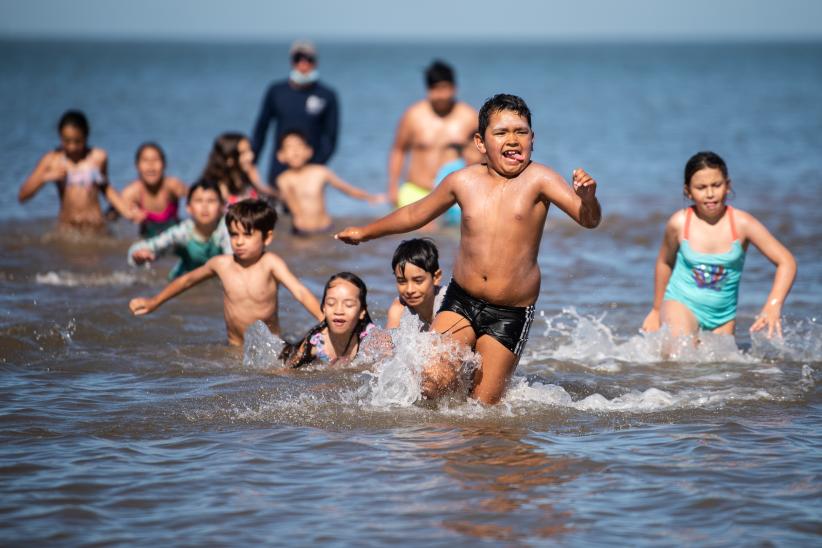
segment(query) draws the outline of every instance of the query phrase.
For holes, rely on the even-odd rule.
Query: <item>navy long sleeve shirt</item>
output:
[[[338,135],[339,115],[337,98],[335,92],[319,82],[306,87],[292,87],[287,80],[271,84],[265,93],[252,136],[252,149],[258,162],[265,144],[268,128],[272,120],[276,121],[268,178],[269,184],[274,184],[276,178],[286,167],[276,159],[276,149],[282,135],[289,130],[298,130],[306,136],[314,152],[311,162],[325,164],[334,152]]]

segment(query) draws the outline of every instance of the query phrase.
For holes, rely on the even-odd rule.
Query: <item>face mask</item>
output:
[[[315,83],[318,79],[319,75],[317,70],[311,70],[308,74],[304,74],[295,69],[289,73],[289,79],[295,84],[299,86],[304,86]]]

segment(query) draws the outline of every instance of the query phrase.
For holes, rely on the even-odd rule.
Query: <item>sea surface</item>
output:
[[[59,200],[52,186],[21,206],[16,191],[43,153],[58,144],[55,123],[66,108],[83,108],[92,123],[91,143],[109,151],[111,180],[118,189],[134,178],[133,155],[139,142],[156,139],[167,150],[168,172],[190,182],[200,175],[213,137],[225,130],[251,131],[266,84],[287,74],[287,44],[83,43],[0,41],[0,545],[452,545],[810,546],[822,543],[822,357],[820,228],[822,219],[822,43],[806,44],[365,44],[319,43],[321,77],[339,92],[342,116],[339,146],[330,166],[344,179],[375,192],[385,189],[387,156],[397,121],[406,106],[424,95],[422,71],[436,57],[456,66],[460,97],[476,107],[495,92],[523,95],[534,113],[535,159],[568,175],[580,166],[596,177],[605,220],[595,231],[578,228],[559,211],[551,210],[540,252],[542,287],[529,344],[502,403],[490,409],[458,395],[437,403],[418,401],[419,367],[434,341],[406,325],[394,333],[397,355],[334,369],[283,370],[273,358],[279,341],[253,328],[244,350],[226,347],[219,283],[194,288],[146,317],[131,317],[128,299],[160,291],[173,260],[158,261],[154,269],[130,269],[124,255],[137,229],[121,219],[106,238],[76,239],[54,229]],[[775,268],[753,247],[747,252],[736,338],[705,336],[698,347],[685,345],[675,361],[660,359],[660,337],[638,332],[652,301],[653,266],[666,218],[686,203],[681,194],[683,165],[694,152],[716,150],[728,163],[735,191],[731,203],[754,214],[797,256],[799,275],[784,309],[785,338],[772,340],[748,332],[770,289]],[[293,239],[284,218],[272,247],[317,295],[330,274],[349,269],[366,279],[370,311],[380,324],[395,293],[389,260],[400,236],[350,248],[327,238]],[[328,191],[329,206],[339,228],[388,212]],[[313,322],[285,291],[280,315],[286,339],[298,339]],[[429,233],[439,245],[446,278],[450,275],[459,234],[452,228]]]

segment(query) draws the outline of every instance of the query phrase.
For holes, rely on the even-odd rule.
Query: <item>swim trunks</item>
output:
[[[745,252],[736,233],[732,206],[727,206],[733,241],[730,251],[722,253],[701,253],[693,250],[688,241],[690,224],[693,208],[687,208],[683,237],[677,252],[676,261],[664,295],[664,300],[678,301],[688,307],[696,318],[701,328],[705,330],[713,330],[735,319],[737,306],[739,283],[745,259]]]
[[[325,227],[312,230],[304,230],[297,227],[292,224],[291,230],[291,234],[295,236],[302,237],[309,237],[321,235],[327,235],[332,233],[333,225],[329,224],[329,225]]]
[[[478,338],[484,335],[490,336],[499,342],[519,358],[527,341],[530,327],[534,317],[535,309],[533,305],[525,307],[513,307],[493,304],[471,296],[451,278],[439,312],[450,311],[460,315],[469,321]]]
[[[405,182],[399,187],[398,194],[398,200],[397,207],[400,208],[418,201],[428,195],[431,191],[411,182]]]

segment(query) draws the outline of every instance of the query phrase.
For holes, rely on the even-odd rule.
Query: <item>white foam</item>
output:
[[[35,280],[38,284],[55,286],[70,287],[124,286],[129,286],[135,284],[138,280],[137,276],[131,272],[115,271],[109,274],[97,274],[75,273],[64,271],[50,271],[44,274],[39,273],[35,275]]]

